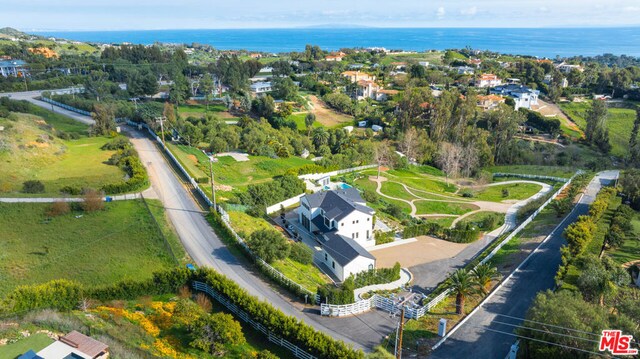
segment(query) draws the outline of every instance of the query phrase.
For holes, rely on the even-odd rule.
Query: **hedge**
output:
[[[468,223],[462,223],[454,228],[445,228],[434,222],[430,222],[426,223],[406,226],[403,232],[403,238],[410,238],[422,235],[429,235],[443,239],[451,242],[460,243],[469,243],[477,240],[480,234],[480,228],[476,228]]]
[[[400,263],[396,262],[392,268],[383,268],[373,269],[361,272],[351,276],[354,282],[354,288],[361,288],[370,285],[389,283],[400,279],[400,272],[401,268]]]
[[[136,156],[128,156],[118,159],[117,165],[126,172],[129,176],[128,180],[116,183],[104,185],[101,190],[108,194],[116,194],[136,191],[149,185],[148,175],[139,158]]]

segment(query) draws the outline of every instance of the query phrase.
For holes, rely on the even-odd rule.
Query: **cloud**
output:
[[[625,7],[624,10],[626,12],[638,12],[640,11],[640,7],[636,6],[627,6],[629,7]]]
[[[445,16],[446,12],[444,7],[442,6],[440,6],[437,10],[436,15],[438,19],[443,19]]]
[[[471,6],[473,7],[466,8],[461,10],[460,13],[463,15],[469,16],[473,16],[477,14],[477,10],[478,10],[476,6]]]
[[[550,10],[545,6],[543,6],[539,8],[539,11],[545,13],[546,13]]]

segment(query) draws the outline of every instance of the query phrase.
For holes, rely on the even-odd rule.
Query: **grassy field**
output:
[[[59,195],[60,188],[66,186],[99,188],[106,184],[120,182],[124,176],[124,172],[116,166],[109,165],[105,163],[114,152],[99,149],[111,139],[103,137],[85,137],[75,140],[64,140],[54,137],[48,121],[38,116],[27,114],[16,114],[18,121],[0,119],[0,125],[5,126],[5,130],[0,136],[5,142],[5,150],[0,152],[0,192],[18,195],[24,181],[29,180],[40,180],[45,184],[45,193],[38,196],[54,196]],[[63,122],[55,126],[67,126]],[[81,130],[68,127],[70,131]]]
[[[448,214],[461,215],[480,208],[470,203],[460,203],[438,202],[422,200],[418,200],[414,202],[417,209],[417,215],[426,214]]]
[[[152,272],[176,265],[169,255],[155,224],[141,201],[123,201],[106,204],[105,210],[91,213],[75,212],[49,219],[45,214],[50,204],[0,204],[0,297],[19,285],[40,283],[59,278],[72,279],[86,285],[99,285],[112,283],[126,279],[140,279],[150,277]]]
[[[425,173],[428,170],[419,170],[423,167],[410,167],[409,169],[401,170],[391,170],[382,172],[381,176],[386,178],[390,181],[402,183],[412,188],[429,192],[442,193],[454,193],[458,188],[454,185],[449,183],[445,183],[445,178],[431,174]],[[362,172],[364,175],[371,176],[376,176],[378,171],[374,169],[370,169]]]
[[[489,211],[480,211],[465,217],[462,221],[466,222],[475,223],[480,223],[486,218],[490,216],[498,216],[503,219],[503,220],[499,222],[492,228],[483,228],[483,232],[489,232],[495,229],[500,227],[504,223],[504,213],[501,213]]]
[[[622,157],[628,153],[628,147],[630,132],[633,126],[633,123],[636,117],[636,113],[634,109],[620,108],[609,108],[608,113],[607,128],[609,129],[610,143],[612,146],[611,154]],[[581,102],[561,103],[559,105],[562,109],[583,131],[586,127],[585,116],[591,105],[590,101]]]
[[[307,113],[297,113],[291,115],[286,119],[289,120],[293,120],[296,124],[298,130],[303,131],[307,131],[307,129],[305,123],[305,119],[307,115]],[[324,126],[317,120],[313,123],[313,128],[322,127]]]
[[[217,102],[213,102],[209,104],[208,109],[206,105],[201,103],[197,103],[193,102],[193,103],[182,105],[177,108],[179,115],[183,118],[191,117],[202,118],[207,114],[211,114],[222,119],[227,120],[238,119],[229,113],[227,107],[223,103]]]
[[[51,344],[54,340],[50,339],[46,334],[41,333],[37,333],[25,338],[19,340],[11,344],[0,346],[0,358],[15,359],[29,350],[33,350],[36,353]]]
[[[417,63],[421,61],[427,61],[431,64],[438,65],[443,64],[443,59],[444,53],[439,51],[433,52],[427,52],[404,54],[389,54],[382,58],[381,64],[385,65],[389,65],[393,62],[413,62]]]
[[[473,191],[475,199],[485,201],[500,202],[506,200],[521,200],[529,198],[541,190],[541,186],[536,184],[528,183],[514,183],[510,184],[488,186],[476,191]],[[504,197],[502,192],[504,189],[508,190],[508,195]]]
[[[249,161],[239,162],[229,156],[218,157],[218,161],[213,163],[213,168],[216,184],[231,187],[228,190],[237,188],[242,189],[249,185],[269,181],[275,176],[282,175],[289,169],[304,166],[315,162],[298,157],[280,158],[276,159],[260,156],[250,156]],[[192,147],[181,145],[167,144],[172,152],[191,175],[195,178],[209,178],[209,161],[207,156],[200,151]]]
[[[502,166],[492,166],[485,169],[491,173],[509,173],[520,174],[537,175],[554,177],[569,178],[575,173],[575,169],[570,167],[550,166],[528,165],[506,165]]]
[[[387,195],[397,198],[408,200],[418,199],[406,191],[404,187],[400,184],[395,182],[383,182],[381,188],[381,192]]]

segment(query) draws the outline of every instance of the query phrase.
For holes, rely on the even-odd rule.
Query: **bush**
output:
[[[124,157],[118,157],[117,165],[125,171],[129,175],[129,179],[118,183],[108,184],[103,186],[102,189],[105,193],[112,194],[117,194],[121,193],[132,192],[148,186],[148,176],[146,171],[137,155],[137,154]]]
[[[369,203],[375,204],[378,203],[379,199],[380,199],[379,195],[375,192],[370,190],[365,189],[362,193],[362,196],[365,201]]]
[[[70,195],[79,195],[82,193],[82,189],[72,186],[65,186],[60,189],[60,193]]]
[[[291,259],[302,264],[311,264],[313,261],[313,250],[303,243],[302,242],[298,242],[291,245],[289,256]]]
[[[501,192],[502,197],[504,198],[509,197],[510,193],[508,189],[507,188],[503,188]]]
[[[375,233],[374,231],[375,244],[378,245],[388,243],[390,243],[394,241],[394,235],[393,231],[389,232],[376,231]]]
[[[33,194],[37,193],[41,193],[45,192],[45,188],[44,184],[40,181],[36,180],[30,180],[23,182],[23,187],[22,192],[25,193],[29,193]]]
[[[100,148],[103,150],[122,150],[130,148],[132,146],[130,142],[126,137],[122,136],[118,136],[105,144]]]
[[[261,208],[261,213],[264,213],[266,207],[282,201],[288,198],[304,193],[306,187],[303,181],[296,176],[292,175],[283,175],[285,176],[276,177],[274,181],[247,186],[247,192],[240,195],[241,202],[245,205],[249,206],[253,206]]]
[[[474,195],[473,191],[469,190],[470,189],[466,189],[461,192],[462,197],[467,198],[473,198],[474,196]]]
[[[102,193],[92,189],[87,189],[83,196],[82,209],[86,212],[91,212],[98,211],[104,209],[104,204],[102,196]]]
[[[330,304],[339,305],[350,304],[355,302],[354,292],[355,286],[354,288],[353,278],[349,277],[343,283],[341,287],[337,287],[332,284],[327,284],[318,288],[318,293],[321,298],[321,302]]]
[[[50,207],[47,212],[48,217],[49,216],[54,216],[52,217],[63,215],[69,213],[71,210],[69,203],[64,201],[55,201]]]
[[[396,262],[392,268],[383,268],[373,269],[366,271],[361,272],[351,276],[353,280],[354,284],[354,288],[361,288],[370,285],[388,283],[395,281],[400,279],[400,272],[401,268],[400,263]]]
[[[402,211],[401,207],[397,205],[392,203],[388,203],[382,210],[384,212],[390,215],[395,218],[400,219],[404,219],[405,215]]]
[[[291,248],[286,238],[278,231],[271,229],[264,229],[253,232],[247,241],[247,243],[253,252],[260,258],[268,263],[272,263],[276,260],[283,259],[289,255]]]
[[[69,310],[73,309],[78,305],[82,292],[81,286],[77,283],[66,280],[56,280],[43,284],[31,286],[21,286],[17,288],[12,292],[3,300],[1,308],[8,312],[18,312],[49,308],[63,310]]]
[[[221,356],[225,354],[224,348],[225,344],[239,345],[246,342],[240,323],[234,319],[232,315],[225,313],[216,313],[207,315],[199,319],[196,323],[191,334],[194,339],[189,345],[195,348],[202,350],[208,353],[212,353],[217,356]]]

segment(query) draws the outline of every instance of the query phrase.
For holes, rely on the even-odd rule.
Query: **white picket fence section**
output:
[[[378,167],[375,163],[371,165],[367,165],[334,171],[330,172],[322,173],[304,174],[297,177],[304,180],[317,180],[317,179],[329,176],[329,177],[334,176],[341,174],[359,171],[361,170]]]
[[[297,204],[300,202],[300,198],[301,198],[305,195],[304,193],[287,199],[281,202],[275,204],[266,208],[266,213],[269,214],[279,211],[282,207],[286,208],[295,204]]]
[[[380,296],[376,294],[370,298],[365,300],[361,300],[351,304],[341,305],[321,304],[321,315],[338,317],[359,314],[375,308],[381,309],[390,313],[399,314],[402,305],[395,303],[392,299]],[[557,178],[557,181],[565,182],[561,188],[557,191],[531,215],[515,229],[480,261],[479,265],[487,263],[501,248],[522,231],[550,202],[569,186],[575,177],[583,172],[578,170],[569,180],[565,179]],[[443,292],[421,307],[416,307],[414,304],[404,305],[405,313],[405,318],[414,319],[419,319],[450,295],[450,290],[446,288]],[[531,176],[525,178],[548,179],[552,179],[552,177],[544,176]],[[510,176],[513,174],[504,174]]]
[[[567,183],[570,179],[560,177],[556,177],[539,175],[519,174],[513,173],[494,173],[493,176],[496,177],[513,177],[529,179],[548,180],[554,181],[557,182],[562,182]]]
[[[289,350],[295,358],[308,359],[317,359],[317,358],[295,345],[279,336],[265,327],[264,325],[255,321],[244,311],[225,297],[218,293],[205,283],[194,281],[193,284],[193,288],[198,291],[204,292],[222,304],[230,311],[245,322],[251,325],[255,329],[266,335],[269,341],[275,344],[283,347]]]

